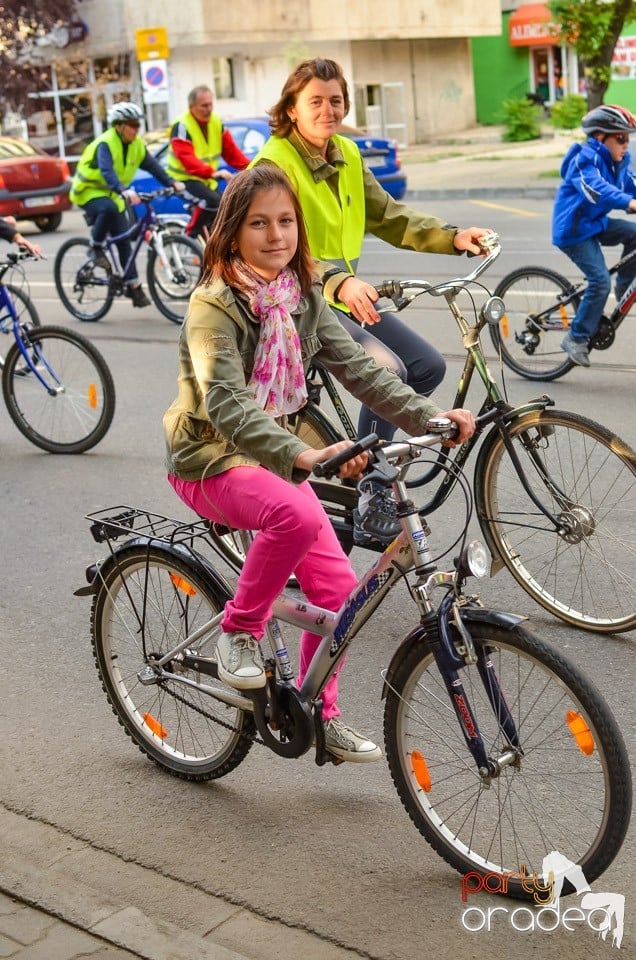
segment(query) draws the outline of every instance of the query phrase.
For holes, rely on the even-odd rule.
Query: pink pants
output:
[[[180,498],[199,515],[235,528],[258,531],[239,577],[234,598],[226,604],[222,625],[225,632],[247,631],[259,641],[264,636],[266,623],[272,614],[272,604],[284,588],[291,574],[295,574],[306,597],[311,603],[336,611],[358,581],[320,502],[307,481],[297,486],[260,467],[235,467],[219,475],[196,481],[185,481],[170,475],[168,479]],[[301,683],[321,639],[317,634],[304,631],[301,638],[298,682]],[[323,719],[327,720],[340,714],[336,703],[338,692],[337,675],[342,664],[343,660],[323,691]]]

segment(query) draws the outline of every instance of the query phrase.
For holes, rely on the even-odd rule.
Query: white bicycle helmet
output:
[[[144,117],[143,110],[133,102],[123,101],[113,104],[109,109],[107,115],[108,124],[111,126],[118,123],[122,123],[130,121],[142,121]]]
[[[628,133],[636,128],[636,119],[629,110],[618,105],[600,105],[586,114],[581,121],[583,131],[589,136],[598,133],[612,134],[621,133]]]

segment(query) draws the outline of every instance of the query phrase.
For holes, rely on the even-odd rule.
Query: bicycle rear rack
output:
[[[123,536],[135,536],[172,544],[191,542],[195,538],[208,536],[210,529],[210,521],[202,520],[191,523],[187,523],[134,507],[120,505],[102,509],[86,515],[86,519],[91,521],[90,531],[94,540],[98,543],[119,539]]]

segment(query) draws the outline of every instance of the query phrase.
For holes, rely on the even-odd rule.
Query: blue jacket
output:
[[[631,199],[636,198],[636,182],[630,166],[630,156],[627,152],[622,161],[615,165],[607,147],[595,138],[589,138],[584,144],[574,143],[565,156],[560,170],[563,181],[557,192],[553,211],[552,232],[552,243],[558,247],[567,247],[599,234],[607,228],[608,214],[611,210],[626,210]]]

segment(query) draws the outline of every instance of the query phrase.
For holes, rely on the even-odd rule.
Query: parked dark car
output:
[[[32,220],[43,233],[55,230],[60,226],[63,212],[70,209],[71,205],[68,195],[70,188],[70,172],[66,161],[48,155],[28,142],[16,137],[0,136],[0,216],[12,216],[19,220]]]
[[[385,190],[397,200],[403,199],[407,186],[407,180],[399,159],[398,147],[395,141],[379,137],[370,137],[355,128],[344,126],[341,130],[342,134],[351,137],[358,146],[365,161]],[[229,130],[237,144],[246,156],[251,159],[255,156],[270,136],[270,128],[267,118],[240,118],[232,120],[224,121],[224,127]],[[158,215],[179,215],[185,213],[184,202],[175,196],[164,200],[157,201],[154,205]],[[161,184],[144,171],[140,169],[131,185],[139,190],[146,191],[159,189]],[[159,144],[154,155],[160,162],[165,163],[167,156],[168,144],[162,135],[149,134],[145,137],[149,147],[153,151],[153,144]],[[219,167],[226,167],[222,160]]]

